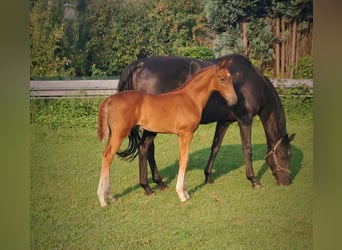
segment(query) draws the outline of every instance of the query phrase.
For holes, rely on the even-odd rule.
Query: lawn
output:
[[[235,123],[229,128],[222,147],[214,165],[214,185],[203,185],[204,177],[203,170],[209,155],[215,124],[201,125],[195,134],[191,147],[187,177],[188,187],[191,198],[185,203],[180,202],[175,191],[176,178],[178,169],[178,136],[159,134],[156,139],[156,159],[162,176],[169,187],[165,192],[158,191],[155,184],[151,185],[156,190],[155,195],[145,197],[143,189],[138,184],[138,161],[126,162],[115,158],[111,170],[112,191],[118,201],[104,208],[100,207],[96,194],[101,164],[101,153],[105,144],[99,142],[96,135],[96,117],[90,118],[92,126],[39,126],[33,122],[31,126],[31,160],[30,164],[31,186],[30,208],[31,218],[31,249],[292,249],[312,249],[313,225],[313,132],[312,105],[305,106],[305,110],[292,112],[293,103],[287,100],[284,105],[287,115],[287,129],[289,133],[297,133],[292,145],[292,158],[291,163],[294,180],[289,187],[278,187],[264,160],[266,150],[265,137],[260,120],[256,117],[254,121],[252,138],[253,146],[253,162],[256,175],[263,185],[261,189],[254,190],[246,177],[238,127]],[[59,116],[54,113],[56,121],[63,120],[64,113]],[[300,102],[297,107],[303,107]]]

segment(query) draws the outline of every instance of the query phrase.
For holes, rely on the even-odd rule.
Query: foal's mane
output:
[[[215,67],[213,66],[218,66],[215,64],[201,69],[189,77],[185,82],[185,83],[173,90],[172,92],[180,91],[184,89],[191,81],[196,81],[202,78],[203,77],[203,73],[210,70],[215,70]],[[162,93],[165,94],[167,93]]]

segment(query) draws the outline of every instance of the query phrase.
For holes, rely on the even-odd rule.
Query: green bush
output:
[[[298,79],[309,79],[313,78],[313,60],[311,55],[306,55],[298,59],[298,68],[295,73],[295,78]]]
[[[204,59],[211,59],[215,57],[212,49],[204,46],[198,46],[196,47],[183,47],[178,49],[178,53],[179,55],[193,58]]]
[[[34,99],[30,101],[30,122],[32,126],[44,127],[48,127],[52,129],[65,128],[74,128],[87,127],[96,128],[97,117],[98,109],[99,105],[102,99],[94,99]]]
[[[74,98],[72,99],[32,99],[30,102],[30,120],[31,126],[40,127],[47,127],[56,130],[66,128],[81,128],[85,127],[90,128],[97,128],[97,122],[98,108],[101,102],[105,98],[81,99]],[[306,117],[308,114],[312,114],[313,100],[311,90],[304,86],[305,87],[287,88],[277,88],[277,91],[281,97],[282,102],[287,115],[291,120],[291,117]]]

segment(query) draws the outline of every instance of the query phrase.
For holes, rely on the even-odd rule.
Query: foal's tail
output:
[[[110,134],[110,130],[108,126],[107,114],[109,98],[106,98],[100,105],[98,115],[98,126],[97,133],[100,140],[101,141],[103,141],[109,132]]]
[[[138,154],[138,148],[140,144],[141,138],[140,129],[139,131],[139,126],[136,126],[132,128],[130,133],[128,136],[128,146],[126,150],[120,151],[117,152],[118,157],[122,159],[127,161],[131,161],[135,159]]]
[[[120,158],[124,160],[130,161],[134,160],[138,153],[138,148],[140,144],[141,138],[140,132],[139,130],[139,126],[136,126],[131,129],[130,135],[129,133],[128,138],[128,148],[122,151],[119,151],[116,153],[119,157]],[[98,116],[98,126],[97,133],[100,140],[100,142],[104,140],[109,132],[109,136],[111,132],[111,129],[108,124],[107,115],[109,98],[107,98],[100,104]]]

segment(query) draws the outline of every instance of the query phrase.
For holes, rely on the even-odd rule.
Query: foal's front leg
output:
[[[189,150],[193,135],[192,132],[191,134],[183,135],[179,135],[180,156],[179,157],[179,169],[176,187],[176,191],[182,203],[183,202],[184,202],[190,198],[190,196],[188,193],[186,183],[186,175],[185,177],[189,156]]]

